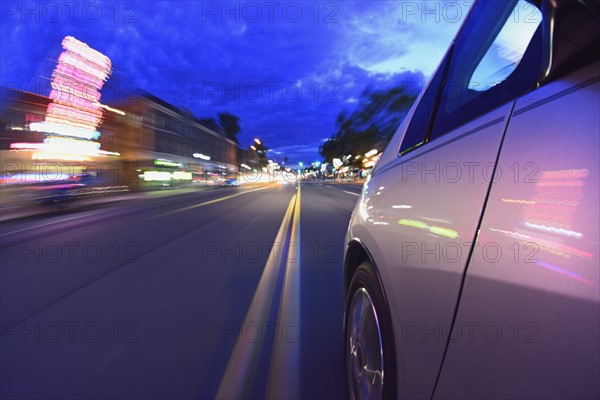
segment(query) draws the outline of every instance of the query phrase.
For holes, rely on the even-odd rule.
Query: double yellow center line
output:
[[[263,327],[273,304],[279,274],[284,274],[283,287],[280,299],[276,335],[272,350],[267,393],[267,398],[298,398],[299,389],[299,340],[289,340],[283,330],[293,324],[299,329],[300,324],[300,185],[290,201],[275,240],[278,245],[272,248],[244,321],[244,327],[254,323]],[[216,398],[239,398],[246,397],[251,386],[252,367],[257,359],[261,345],[260,341],[247,341],[242,339],[235,344],[217,393]],[[284,254],[284,249],[294,247],[298,253],[295,257]],[[283,266],[284,256],[287,260]]]

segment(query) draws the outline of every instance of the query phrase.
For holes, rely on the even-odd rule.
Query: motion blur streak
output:
[[[281,263],[284,256],[284,249],[294,211],[297,195],[294,195],[291,199],[281,224],[273,246],[262,274],[244,321],[244,327],[254,323],[261,327],[266,320],[270,310],[278,277],[281,272]],[[229,360],[218,390],[216,398],[241,398],[246,391],[250,382],[251,368],[255,361],[261,345],[261,341],[253,341],[241,340],[236,343]]]
[[[292,255],[288,254],[286,267],[284,284],[281,297],[281,304],[278,317],[278,330],[275,340],[271,362],[269,380],[267,387],[267,397],[276,399],[299,398],[300,351],[298,338],[294,336],[300,332],[286,332],[287,327],[300,327],[300,291],[301,285],[300,278],[300,262],[301,258],[300,249],[300,211],[301,197],[299,184],[295,205],[290,242],[296,248],[297,254]]]
[[[161,214],[151,218],[152,219],[158,218],[178,213],[190,210],[196,208],[201,207],[219,202],[240,196],[246,194],[267,188],[265,187],[261,187],[254,189],[234,194],[211,200],[190,206],[178,209]]]

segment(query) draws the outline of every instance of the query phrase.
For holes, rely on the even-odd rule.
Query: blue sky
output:
[[[318,145],[335,132],[335,117],[343,110],[352,110],[366,87],[387,87],[400,82],[419,84],[431,74],[450,43],[468,9],[466,2],[377,1],[307,2],[258,1],[254,2],[218,1],[28,2],[0,2],[0,83],[33,91],[45,86],[45,79],[50,76],[64,36],[71,35],[110,57],[113,64],[113,72],[103,91],[103,99],[122,98],[136,88],[143,89],[177,106],[189,109],[198,117],[214,117],[218,112],[227,111],[238,115],[242,121],[241,146],[248,146],[256,136],[274,151],[270,158],[309,162],[319,159]]]

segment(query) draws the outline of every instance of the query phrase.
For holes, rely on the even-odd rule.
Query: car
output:
[[[345,364],[348,394],[351,399],[378,398],[503,398],[600,398],[598,379],[600,375],[599,145],[600,115],[600,1],[475,1],[447,52],[388,145],[361,192],[348,227],[344,257],[345,308],[343,317]]]
[[[231,187],[235,186],[239,186],[240,184],[240,182],[235,178],[230,178],[232,179],[227,179],[224,181],[224,185],[227,186],[231,186]]]

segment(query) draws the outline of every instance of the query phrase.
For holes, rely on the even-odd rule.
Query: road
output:
[[[361,187],[356,185],[306,183],[212,189],[170,196],[159,195],[98,208],[1,224],[0,312],[1,320],[0,385],[2,398],[345,398],[342,332],[343,292],[341,267],[344,235]]]

